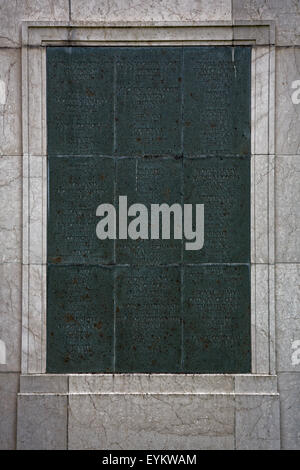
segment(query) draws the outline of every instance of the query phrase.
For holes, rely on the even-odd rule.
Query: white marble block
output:
[[[231,21],[231,0],[155,0],[142,2],[139,0],[115,0],[111,1],[101,0],[91,0],[82,8],[82,0],[71,0],[71,17],[72,21],[84,20],[93,21],[103,21],[107,22],[118,21],[136,21],[149,22],[153,21],[157,22],[162,21],[207,21],[212,20],[227,21]]]
[[[21,165],[22,157],[18,156],[0,156],[0,244],[1,248],[0,253],[0,263],[17,262],[21,262],[22,218],[22,167]]]
[[[279,373],[279,380],[280,403],[281,411],[281,435],[282,449],[287,450],[300,450],[300,372],[295,373]]]
[[[250,21],[261,20],[271,20],[275,21],[276,27],[276,45],[300,45],[300,15],[299,2],[296,0],[233,0],[232,15],[233,13],[233,20],[246,20]]]
[[[19,384],[19,373],[0,373],[0,444],[0,450],[11,450],[15,449],[16,445],[17,412],[17,396]]]
[[[21,56],[20,49],[0,48],[0,155],[21,155],[21,73]],[[2,19],[0,9],[0,23]],[[0,41],[2,32],[0,28]]]
[[[280,263],[291,263],[300,262],[300,181],[299,172],[300,174],[300,156],[284,156],[282,157],[276,157],[275,183],[276,191],[276,234],[276,261]]]
[[[299,312],[300,294],[300,264],[278,264],[276,267],[276,288],[275,292],[276,298],[276,338],[277,360],[277,372],[300,372],[300,316]]]
[[[276,79],[276,153],[279,155],[295,155],[300,154],[300,134],[299,130],[300,114],[300,47],[285,47],[283,48],[277,48],[276,53],[277,72]],[[299,23],[300,26],[300,18]]]
[[[70,395],[69,433],[69,449],[149,449],[170,450],[183,449],[187,450],[196,449],[234,449],[234,399],[231,395],[156,394],[141,394],[133,395],[119,394],[107,395]]]
[[[279,396],[277,395],[267,397],[263,395],[241,395],[236,397],[236,450],[280,450],[280,445],[279,409]]]
[[[17,0],[13,1],[5,0],[1,0],[0,5],[0,47],[18,47],[21,43],[21,21],[34,21],[38,20],[43,21],[65,21],[69,19],[69,0]]]
[[[63,450],[67,448],[67,397],[63,395],[54,395],[19,395],[18,400],[18,423],[17,450]]]
[[[0,340],[4,343],[6,353],[5,364],[0,364],[0,372],[19,372],[21,367],[21,286],[21,268],[20,264],[14,263],[4,263],[0,265]]]

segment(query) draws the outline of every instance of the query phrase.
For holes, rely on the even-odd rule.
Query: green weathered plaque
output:
[[[182,153],[182,119],[181,115],[182,101],[182,49],[162,47],[150,48],[139,47],[141,48],[119,48],[115,54],[116,68],[116,97],[115,135],[117,155],[178,155]]]
[[[186,156],[211,155],[250,155],[250,72],[251,56],[249,47],[191,47],[184,49],[184,145],[184,151]]]
[[[116,272],[116,372],[181,372],[181,358],[182,346],[181,342],[182,330],[181,305],[181,272],[179,267],[117,267]]]
[[[90,266],[56,266],[48,265],[47,282],[47,367],[48,372],[68,373],[73,372],[114,372],[114,307],[113,292],[114,286],[112,269],[108,267]]]
[[[136,240],[129,239],[125,240],[118,239],[116,242],[116,262],[119,264],[148,265],[163,265],[181,262],[182,252],[182,240],[172,239],[151,239],[151,222],[150,218],[151,204],[159,204],[166,203],[169,205],[182,202],[182,187],[183,183],[182,176],[182,159],[168,158],[131,158],[121,159],[117,161],[117,194],[122,195],[126,194],[128,199],[128,206],[137,202],[142,203],[148,208],[148,232],[149,238]],[[130,217],[129,221],[134,217]]]
[[[47,53],[48,198],[47,255],[47,370],[54,373],[87,372],[245,373],[251,371],[250,325],[250,47],[188,47],[48,47]],[[182,210],[182,236],[175,239],[174,213],[170,217],[170,238],[163,236],[163,214],[154,240],[152,236],[152,205],[180,206]],[[193,208],[193,229],[195,229],[195,205],[204,205],[204,246],[196,249],[189,249],[185,235],[185,204]],[[147,216],[147,229],[142,238],[131,238],[129,227],[139,212],[127,213],[134,204],[142,205]],[[115,225],[107,239],[101,239],[99,224],[109,214]],[[126,206],[126,218],[120,216]]]
[[[49,174],[48,190],[49,194],[48,215],[48,264],[65,264],[69,265],[80,264],[112,264],[114,257],[112,240],[100,240],[95,236],[96,216],[96,210],[101,200],[110,203],[114,203],[114,176],[115,162],[111,158],[92,157],[76,157],[72,156],[64,157],[56,157],[50,156],[48,160]]]
[[[114,121],[114,48],[71,47],[67,48],[47,48],[47,111],[48,133],[48,155],[110,155],[113,151]]]
[[[184,299],[183,326],[183,368],[185,372],[218,373],[222,372],[237,373],[251,370],[250,329],[250,294],[249,290],[250,276],[249,265],[203,265],[185,266],[183,270],[183,295]]]
[[[203,248],[198,251],[184,251],[184,261],[191,263],[218,263],[223,262],[246,263],[250,262],[250,157],[209,157],[184,159],[184,202],[195,204],[200,202],[204,204],[205,212],[205,240]]]

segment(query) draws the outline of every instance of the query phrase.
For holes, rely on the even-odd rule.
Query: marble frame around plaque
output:
[[[141,45],[145,46],[168,45],[252,45],[251,73],[251,326],[252,348],[252,374],[275,374],[275,362],[274,251],[274,73],[275,69],[274,26],[273,22],[208,23],[164,23],[155,25],[146,23],[70,24],[55,22],[24,22],[22,30],[22,104],[23,148],[23,277],[22,300],[22,374],[45,374],[46,368],[46,281],[47,185],[46,84],[46,46],[53,45],[102,45]]]

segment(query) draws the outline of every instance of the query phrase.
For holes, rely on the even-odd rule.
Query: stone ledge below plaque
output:
[[[251,394],[278,395],[277,382],[277,376],[273,375],[257,374],[187,374],[76,374],[26,374],[20,376],[20,394],[27,394],[167,394],[243,394],[247,395]]]

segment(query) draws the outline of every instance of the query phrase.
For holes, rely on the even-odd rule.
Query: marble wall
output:
[[[300,449],[300,354],[296,350],[300,342],[300,246],[299,242],[300,222],[300,135],[299,130],[300,108],[300,94],[296,93],[300,76],[300,2],[295,0],[163,0],[87,0],[83,8],[83,0],[0,0],[0,275],[0,340],[1,344],[0,379],[0,449],[14,449],[17,444],[17,420],[18,422],[18,448],[76,448],[105,447],[116,448],[121,438],[124,446],[143,446],[147,440],[151,446],[203,448],[271,448]],[[20,389],[19,378],[21,366],[22,222],[22,132],[21,21],[100,22],[129,21],[150,22],[184,22],[227,21],[233,24],[242,21],[275,21],[276,62],[275,179],[275,258],[276,370],[278,377],[279,403],[273,384],[270,391],[256,383],[254,395],[249,394],[249,385],[236,379],[234,386],[226,379],[219,391],[227,390],[226,398],[215,394],[215,388],[201,388],[205,395],[193,395],[194,399],[187,399],[183,393],[176,398],[170,395],[162,400],[155,387],[151,396],[133,396],[126,390],[110,399],[111,384],[107,396],[94,398],[94,394],[68,396],[71,385],[64,382],[65,378],[53,379],[39,390],[35,381],[32,396],[20,395],[17,411],[17,393]],[[120,429],[108,428],[104,424],[119,417]],[[126,416],[139,415],[139,421],[122,422],[124,412]],[[102,399],[106,402],[106,415],[98,403]],[[31,384],[27,381],[22,391],[27,393]],[[67,412],[68,400],[70,411],[67,430]],[[89,429],[85,441],[79,437]],[[158,418],[165,415],[165,427]],[[41,393],[50,391],[51,398]],[[261,399],[265,393],[269,394],[266,400]],[[51,418],[45,428],[45,418]],[[277,430],[280,417],[280,436]],[[32,435],[34,427],[40,431]]]

